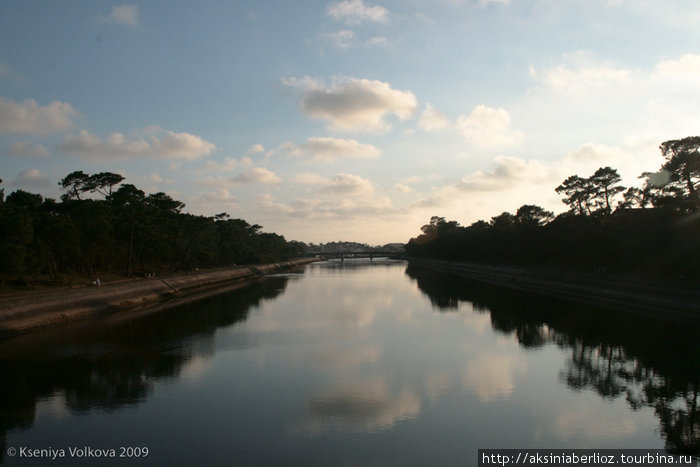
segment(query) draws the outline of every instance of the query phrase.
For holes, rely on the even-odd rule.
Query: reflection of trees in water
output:
[[[228,326],[247,319],[249,310],[267,299],[274,298],[284,291],[288,279],[284,277],[270,277],[238,290],[126,321],[97,323],[76,333],[55,337],[22,336],[4,343],[0,347],[0,462],[5,452],[5,439],[8,430],[30,428],[34,421],[37,401],[61,394],[68,410],[78,414],[94,410],[111,411],[142,402],[151,393],[155,381],[177,377],[185,364],[195,356],[209,356],[213,351],[213,335],[217,328]]]
[[[603,398],[615,398],[624,396],[634,411],[643,407],[652,407],[660,423],[667,450],[678,453],[700,454],[700,409],[697,404],[700,393],[700,348],[697,343],[698,328],[661,322],[607,310],[581,306],[567,302],[466,280],[458,277],[417,268],[409,265],[406,270],[407,275],[417,281],[418,286],[442,312],[456,309],[460,301],[470,301],[477,312],[489,312],[493,329],[506,334],[515,334],[522,347],[533,348],[552,343],[572,353],[560,375],[562,381],[575,390],[593,389]]]

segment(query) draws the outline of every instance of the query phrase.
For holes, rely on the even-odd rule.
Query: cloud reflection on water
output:
[[[397,389],[390,386],[384,377],[376,377],[372,379],[339,383],[328,389],[314,394],[309,397],[307,405],[307,412],[309,417],[305,424],[304,429],[310,433],[316,433],[331,430],[358,432],[368,432],[387,429],[399,421],[414,417],[419,414],[421,406],[421,399],[409,386]]]

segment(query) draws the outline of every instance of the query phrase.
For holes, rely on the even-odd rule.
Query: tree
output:
[[[600,167],[589,179],[590,183],[592,186],[594,197],[600,199],[599,204],[604,206],[605,213],[611,213],[611,200],[619,193],[625,190],[625,188],[617,185],[622,179],[616,170],[609,167]]]
[[[90,176],[82,171],[74,171],[61,180],[58,184],[65,190],[69,190],[61,198],[65,201],[72,199],[80,200],[80,194],[88,190],[90,185]]]
[[[688,137],[678,140],[670,140],[665,142],[660,145],[660,149],[666,161],[661,168],[669,172],[670,176],[668,188],[671,189],[676,188],[681,190],[676,192],[681,196],[688,210],[695,211],[700,207],[700,199],[697,186],[700,182],[700,136]]]
[[[642,189],[635,187],[630,187],[624,192],[623,197],[623,201],[618,201],[618,209],[630,209],[635,205],[640,208],[645,208],[650,202],[650,193],[648,189]]]
[[[103,195],[107,199],[111,198],[112,192],[112,188],[122,182],[125,178],[121,175],[109,172],[102,172],[88,177],[87,183],[85,184],[84,189],[93,192],[97,192]]]
[[[181,210],[185,207],[185,203],[175,200],[168,195],[162,192],[159,192],[154,194],[148,195],[145,199],[145,205],[153,209],[162,214],[166,213],[169,214],[179,214]]]
[[[127,275],[131,277],[133,270],[134,245],[135,231],[137,221],[143,209],[143,202],[146,194],[131,184],[124,184],[112,196],[112,200],[115,205],[123,214],[123,218],[128,222],[129,238],[127,265]]]
[[[577,175],[571,175],[565,181],[554,190],[558,193],[563,193],[568,196],[561,201],[568,205],[573,212],[578,212],[579,215],[591,214],[590,204],[594,191],[591,184],[590,179],[581,178]]]
[[[27,270],[29,251],[34,238],[34,221],[38,208],[42,201],[42,197],[36,194],[32,194],[21,190],[17,190],[8,196],[5,202],[0,207],[0,273],[9,275],[16,274],[22,280],[23,274]]]
[[[555,218],[552,212],[545,210],[539,206],[535,205],[523,205],[516,211],[516,220],[519,225],[524,226],[540,226],[546,224]]]

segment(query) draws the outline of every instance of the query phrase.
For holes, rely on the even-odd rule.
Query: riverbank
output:
[[[96,287],[82,287],[67,289],[48,290],[0,296],[0,339],[23,333],[69,323],[97,318],[118,312],[133,311],[146,307],[167,304],[177,304],[188,298],[201,296],[211,292],[258,278],[264,275],[303,265],[316,260],[312,258],[305,258],[290,261],[183,275],[177,275],[107,284]]]
[[[605,274],[589,274],[578,272],[487,265],[418,258],[408,258],[411,265],[442,272],[458,275],[469,279],[529,292],[617,309],[628,312],[640,313],[671,321],[700,323],[700,291],[697,287],[655,279]]]

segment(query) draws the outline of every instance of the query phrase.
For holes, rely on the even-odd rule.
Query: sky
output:
[[[148,1],[141,2],[4,0],[0,2],[0,176],[5,194],[20,189],[59,199],[59,181],[73,171],[118,173],[147,194],[163,192],[185,203],[184,212],[209,216],[224,212],[292,240],[307,242],[358,241],[374,245],[409,241],[435,215],[467,225],[531,203],[559,213],[567,209],[553,189],[570,175],[589,176],[601,166],[617,168],[626,186],[641,186],[640,173],[658,170],[663,161],[658,146],[665,141],[700,134],[700,3],[695,0],[304,0]]]

